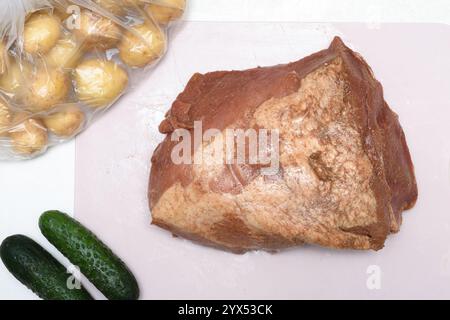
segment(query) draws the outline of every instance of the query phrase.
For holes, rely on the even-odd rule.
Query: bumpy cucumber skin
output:
[[[139,296],[139,288],[136,279],[123,262],[103,243],[90,231],[73,218],[64,213],[57,211],[47,211],[41,215],[39,222],[39,226],[44,236],[65,256],[75,265],[79,267],[82,273],[110,300],[136,300]]]
[[[61,264],[49,253],[37,243],[28,237],[21,235],[15,235],[7,238],[3,241],[0,247],[0,256],[7,269],[21,282],[25,285],[41,298],[45,300],[92,300],[92,298],[84,288],[78,289],[69,289],[67,285],[67,280],[70,275],[66,272],[66,268]]]

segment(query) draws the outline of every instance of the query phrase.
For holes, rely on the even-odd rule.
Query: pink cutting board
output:
[[[388,24],[376,25],[354,24],[246,23],[219,23],[191,22],[180,25],[172,31],[169,52],[160,65],[131,93],[126,96],[76,140],[76,179],[75,216],[98,234],[127,263],[138,279],[144,299],[254,299],[355,298],[359,299],[402,298],[450,298],[450,26],[427,24]],[[259,252],[236,255],[197,245],[185,240],[173,237],[167,232],[150,225],[150,214],[147,204],[147,185],[151,153],[162,138],[157,128],[165,113],[193,73],[225,69],[242,69],[293,61],[327,47],[334,35],[340,35],[346,43],[365,57],[384,86],[386,100],[399,115],[406,134],[415,165],[419,189],[419,199],[415,208],[405,213],[401,233],[389,237],[383,250],[376,252],[339,251],[312,246],[299,247],[274,254]]]

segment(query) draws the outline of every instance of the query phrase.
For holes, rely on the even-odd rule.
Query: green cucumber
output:
[[[7,269],[21,282],[35,293],[41,298],[47,300],[91,300],[92,298],[84,288],[69,288],[69,278],[71,275],[67,272],[65,267],[60,263],[49,253],[37,243],[31,239],[23,235],[14,235],[5,239],[0,246],[0,256]]]
[[[41,215],[39,222],[39,226],[44,236],[65,256],[75,265],[80,268],[81,272],[110,300],[134,300],[139,298],[139,288],[136,279],[123,262],[103,243],[89,230],[74,219],[66,214],[58,211],[47,211]]]

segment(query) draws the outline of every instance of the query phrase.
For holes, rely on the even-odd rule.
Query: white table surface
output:
[[[280,1],[268,0],[189,0],[190,4],[184,19],[192,21],[295,21],[314,22],[355,21],[372,23],[381,22],[433,22],[450,24],[450,2],[446,0],[346,0],[337,1],[331,0],[284,0]],[[33,237],[58,258],[64,260],[44,239],[40,234],[37,224],[38,217],[43,211],[55,208],[72,214],[74,199],[74,177],[75,145],[73,141],[49,150],[44,156],[31,161],[8,163],[0,163],[0,241],[12,234],[21,233]],[[36,299],[35,295],[15,280],[0,262],[0,299]]]

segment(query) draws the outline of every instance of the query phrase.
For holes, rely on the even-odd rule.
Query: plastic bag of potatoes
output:
[[[90,121],[113,104],[150,68],[154,66],[165,53],[167,40],[166,31],[168,25],[182,16],[187,0],[9,0],[0,2],[0,160],[28,159],[43,153],[48,147],[70,139],[85,128]]]

